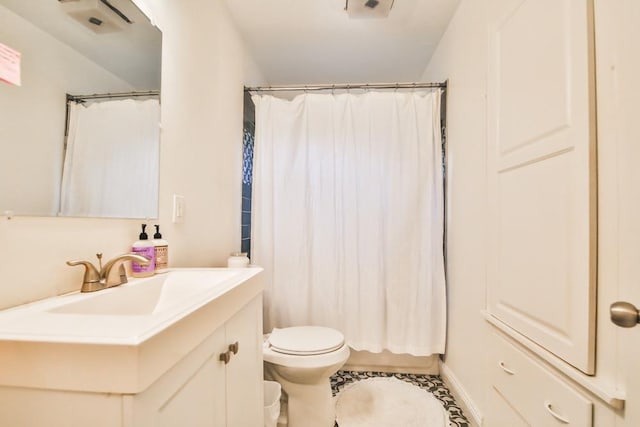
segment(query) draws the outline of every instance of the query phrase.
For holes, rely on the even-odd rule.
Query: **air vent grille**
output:
[[[358,19],[379,18],[387,18],[394,4],[394,0],[346,0],[345,10],[346,10],[350,18]]]
[[[127,25],[133,23],[128,17],[111,2],[107,0],[58,0],[61,6],[69,16],[76,20],[84,26],[97,34],[110,33],[121,31],[127,27]]]

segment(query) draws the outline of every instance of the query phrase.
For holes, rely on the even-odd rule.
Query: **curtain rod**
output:
[[[267,86],[245,87],[244,92],[263,92],[286,91],[305,91],[355,89],[407,89],[432,88],[447,88],[447,82],[443,82],[439,83],[367,83],[345,84],[331,84],[311,85],[289,86]]]
[[[67,94],[67,102],[71,101],[74,102],[92,99],[124,98],[138,97],[151,96],[159,96],[161,91],[155,90],[151,91],[135,91],[131,92],[109,93],[101,94],[79,95],[73,95]]]

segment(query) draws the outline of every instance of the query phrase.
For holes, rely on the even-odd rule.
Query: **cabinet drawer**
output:
[[[488,408],[486,414],[485,425],[489,427],[532,427],[527,421],[523,419],[522,415],[514,408],[510,404],[495,388],[492,388],[488,400]]]
[[[493,338],[494,348],[494,362],[491,374],[492,384],[495,392],[503,399],[529,424],[535,426],[572,426],[585,427],[592,426],[593,403],[560,376],[520,349],[514,343],[495,333]],[[493,427],[501,427],[498,422]]]

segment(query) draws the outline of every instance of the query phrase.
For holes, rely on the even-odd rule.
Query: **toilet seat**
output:
[[[308,356],[319,355],[333,352],[344,346],[344,337],[342,333],[330,328],[314,326],[299,326],[279,329],[274,328],[268,339],[269,346],[272,351],[283,354],[302,356]]]

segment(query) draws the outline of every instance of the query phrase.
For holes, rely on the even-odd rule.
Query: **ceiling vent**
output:
[[[358,19],[379,18],[386,18],[389,14],[394,4],[394,0],[346,0],[345,10],[346,10],[350,18]]]
[[[81,23],[85,27],[98,34],[111,33],[121,31],[129,24],[133,23],[123,12],[116,7],[108,0],[58,0],[65,12],[74,19]]]

